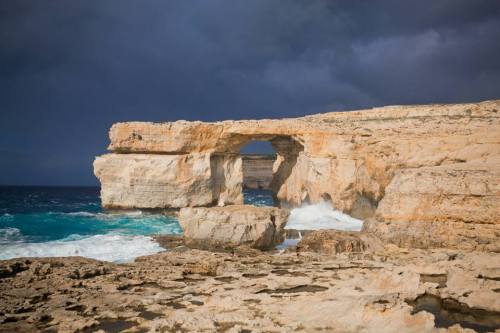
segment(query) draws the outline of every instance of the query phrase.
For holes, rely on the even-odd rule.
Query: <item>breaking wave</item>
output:
[[[25,239],[24,238],[21,232],[18,228],[9,227],[5,228],[1,228],[0,231],[0,245],[2,244],[6,244],[14,242],[21,242]]]
[[[9,221],[13,219],[13,215],[8,213],[4,213],[4,214],[0,216],[0,221]]]
[[[132,261],[135,257],[157,253],[165,250],[150,237],[139,235],[132,236],[116,234],[105,234],[103,235],[96,235],[89,237],[84,237],[77,235],[70,236],[65,239],[40,243],[12,243],[12,239],[9,244],[0,244],[0,259],[8,259],[20,257],[47,257],[80,256],[100,260],[116,262],[127,262]]]
[[[114,213],[106,212],[107,213],[99,212],[90,212],[86,211],[68,212],[70,213],[62,212],[49,212],[49,214],[54,215],[59,215],[64,216],[64,215],[76,217],[85,217],[103,219],[111,219],[119,217],[130,218],[138,218],[148,216],[155,216],[155,214],[148,214],[138,210],[136,211],[122,211]]]
[[[76,187],[0,187],[0,259],[24,257],[80,256],[114,262],[127,262],[138,256],[156,253],[163,250],[150,236],[160,234],[181,234],[182,230],[176,217],[155,212],[135,210],[129,211],[108,211],[101,208],[98,188]]]
[[[352,217],[337,210],[335,210],[331,204],[327,202],[321,202],[317,204],[305,205],[291,210],[285,229],[308,230],[333,229],[348,231],[360,231],[363,225],[363,221]]]

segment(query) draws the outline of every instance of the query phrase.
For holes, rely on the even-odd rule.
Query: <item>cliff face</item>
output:
[[[101,182],[101,198],[103,206],[107,208],[144,208],[148,209],[165,208],[178,208],[192,206],[205,206],[215,204],[219,202],[226,204],[243,204],[241,177],[241,159],[236,159],[231,156],[213,155],[206,153],[196,153],[179,155],[161,154],[137,154],[108,154],[97,157],[94,163],[94,172]]]
[[[145,208],[159,208],[237,204],[242,202],[241,188],[243,179],[239,149],[251,140],[269,140],[277,152],[271,187],[277,199],[289,205],[328,200],[338,209],[369,221],[368,226],[373,232],[396,239],[417,225],[435,230],[430,236],[435,244],[442,244],[450,232],[453,238],[481,236],[486,230],[495,237],[484,246],[498,246],[500,211],[500,100],[471,104],[408,106],[395,106],[348,112],[335,112],[292,119],[268,120],[228,121],[214,123],[192,122],[155,123],[134,122],[114,124],[110,131],[110,154],[98,157],[94,165],[95,172],[102,185],[102,198],[104,207]]]
[[[273,176],[273,166],[277,158],[273,155],[258,155],[248,154],[246,155],[242,155],[243,187],[251,189],[270,189]]]

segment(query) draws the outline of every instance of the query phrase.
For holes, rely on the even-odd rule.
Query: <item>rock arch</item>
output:
[[[171,123],[128,122],[113,125],[110,131],[110,153],[96,158],[93,168],[101,183],[101,199],[104,207],[123,208],[178,208],[190,206],[228,205],[242,202],[241,187],[241,164],[239,149],[250,140],[266,140],[271,142],[278,153],[273,184],[276,199],[291,206],[300,205],[305,191],[311,203],[323,201],[326,193],[336,209],[376,220],[373,230],[389,235],[394,231],[394,237],[400,237],[397,230],[405,230],[403,234],[411,233],[415,223],[427,224],[426,230],[435,230],[431,236],[470,230],[469,225],[474,224],[479,239],[492,232],[482,233],[486,228],[498,231],[500,191],[498,187],[500,176],[500,100],[477,103],[449,105],[397,106],[350,112],[335,112],[293,119],[229,121],[211,123],[179,121]]]

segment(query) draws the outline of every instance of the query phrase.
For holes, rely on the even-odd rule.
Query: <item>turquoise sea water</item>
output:
[[[118,212],[105,211],[100,207],[99,188],[85,187],[0,187],[0,259],[29,256],[61,256],[80,255],[97,259],[115,261],[126,261],[140,255],[155,253],[163,250],[149,236],[157,234],[182,234],[177,218],[160,214],[152,214],[138,210]],[[252,190],[245,190],[245,203],[260,205],[273,205],[270,191]]]

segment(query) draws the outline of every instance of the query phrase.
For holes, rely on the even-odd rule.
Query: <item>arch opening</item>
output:
[[[270,190],[271,183],[273,176],[273,165],[276,160],[276,152],[269,141],[257,141],[253,140],[240,149],[240,155],[242,159],[243,175],[243,189]]]
[[[275,202],[271,187],[273,176],[273,166],[277,160],[277,155],[270,141],[255,140],[251,140],[242,147],[239,152],[242,160],[242,168],[243,180],[242,187],[243,191],[244,203],[259,206],[275,206]]]
[[[279,198],[280,191],[292,173],[293,169],[297,162],[298,155],[303,150],[303,146],[290,136],[274,136],[270,137],[251,137],[240,147],[239,152],[242,159],[243,189],[244,202],[248,204],[280,206],[287,203],[282,201]]]

